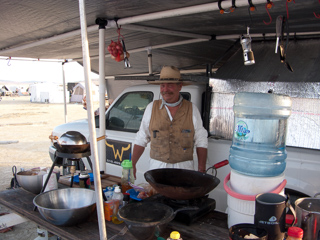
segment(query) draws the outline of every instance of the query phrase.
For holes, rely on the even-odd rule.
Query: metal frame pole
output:
[[[62,68],[63,80],[63,84],[64,100],[64,122],[67,123],[67,106],[66,102],[67,104],[66,91],[65,75],[65,70],[64,65],[66,62],[66,61],[62,63]]]
[[[85,78],[87,107],[88,121],[89,125],[90,137],[90,142],[91,154],[93,166],[93,170],[95,191],[97,211],[99,228],[100,240],[106,240],[107,238],[106,226],[105,221],[103,200],[100,173],[99,168],[99,164],[97,150],[97,140],[94,121],[94,113],[92,99],[91,83],[90,72],[91,68],[90,61],[89,48],[87,32],[87,26],[85,8],[85,0],[79,0],[80,21],[81,31],[82,48],[83,56],[83,62]]]
[[[99,22],[99,130],[100,136],[104,136],[105,134],[106,129],[105,114],[105,94],[106,90],[105,69],[105,26],[107,25],[107,21],[105,20],[100,19]],[[99,155],[100,171],[104,173],[105,171],[106,173],[106,147],[105,140],[101,141],[99,141]]]

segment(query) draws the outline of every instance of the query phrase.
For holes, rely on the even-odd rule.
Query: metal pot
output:
[[[318,198],[300,198],[295,201],[295,209],[297,216],[297,226],[303,229],[304,233],[304,235],[303,239],[317,240],[320,239],[320,199]],[[315,197],[320,194],[320,193],[318,193],[313,197]]]
[[[161,203],[151,202],[140,202],[138,203],[131,203],[121,208],[118,213],[120,219],[124,221],[127,225],[129,230],[135,238],[143,240],[154,239],[156,227],[163,225],[172,221],[178,212],[184,210],[197,210],[199,207],[185,207],[178,209],[175,211],[170,207],[166,205]]]
[[[162,169],[156,169],[147,171],[144,175],[146,180],[156,191],[162,195],[172,199],[181,200],[185,200],[197,198],[202,197],[214,189],[221,181],[215,176],[191,170],[181,169],[164,168]],[[228,160],[223,160],[225,161],[220,162],[213,166],[214,170],[228,164]]]

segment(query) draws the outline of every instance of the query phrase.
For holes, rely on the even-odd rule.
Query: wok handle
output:
[[[195,210],[199,210],[199,207],[195,206],[186,206],[188,207],[183,207],[178,209],[174,211],[172,215],[163,222],[160,224],[164,224],[169,222],[173,220],[178,212],[180,211]]]
[[[213,168],[217,169],[229,164],[229,162],[226,158],[226,160],[224,160],[215,164],[214,166],[213,164]]]

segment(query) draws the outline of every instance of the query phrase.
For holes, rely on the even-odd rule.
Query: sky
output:
[[[62,62],[52,62],[40,61],[32,60],[24,61],[12,59],[10,61],[4,58],[0,58],[0,81],[14,81],[23,83],[24,82],[36,81],[39,82],[52,82],[63,83]],[[84,81],[84,71],[82,66],[76,62],[69,62],[64,64],[65,72],[65,82],[75,82]],[[92,73],[91,76],[92,79],[97,79],[99,78],[97,74]]]

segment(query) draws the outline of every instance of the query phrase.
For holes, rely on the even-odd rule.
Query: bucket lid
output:
[[[132,161],[130,160],[123,160],[121,164],[122,167],[126,169],[132,168]]]

